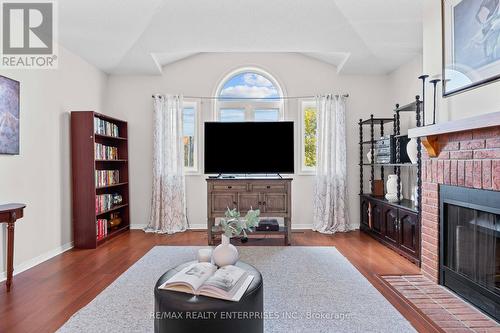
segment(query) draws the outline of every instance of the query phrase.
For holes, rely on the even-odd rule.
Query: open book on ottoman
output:
[[[169,290],[188,293],[196,295],[200,295],[227,300],[232,301],[239,301],[252,281],[254,277],[245,270],[233,265],[229,265],[218,269],[215,265],[205,262],[200,263],[195,263],[183,269],[177,273],[160,286],[159,289]]]

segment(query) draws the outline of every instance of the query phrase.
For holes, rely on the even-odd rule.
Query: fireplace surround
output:
[[[444,221],[445,208],[452,210],[445,214],[478,214],[478,210],[492,214],[491,208],[496,209],[500,208],[499,196],[500,190],[500,112],[497,112],[408,130],[409,137],[420,138],[425,149],[422,150],[422,177],[421,249],[421,273],[430,280],[445,285],[471,302],[474,297],[479,298],[477,307],[498,320],[498,310],[491,306],[491,301],[481,299],[483,294],[495,293],[488,289],[484,290],[485,282],[467,279],[478,283],[474,286],[461,283],[453,273],[464,276],[463,272],[450,272],[457,267],[446,268],[455,258],[446,258],[443,253]],[[465,195],[466,199],[456,200],[455,205],[449,202],[450,198],[444,199],[448,195]],[[458,247],[462,257],[462,268],[467,259],[463,257],[465,252],[470,257],[466,245]],[[480,199],[484,196],[487,202],[476,202],[477,206],[471,207],[470,203]],[[468,218],[463,218],[460,223],[466,223]],[[462,232],[468,229],[459,228]],[[451,188],[459,189],[453,192]],[[493,301],[499,299],[492,297]],[[467,209],[473,210],[467,213]]]
[[[440,185],[440,256],[439,282],[500,322],[500,192],[487,190],[445,185]]]

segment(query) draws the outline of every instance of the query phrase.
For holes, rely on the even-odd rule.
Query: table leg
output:
[[[9,292],[11,288],[13,273],[13,268],[14,246],[14,222],[12,221],[7,224],[7,233],[8,231],[7,240],[7,278],[6,282],[7,292]]]
[[[291,245],[291,219],[289,218],[284,218],[284,222],[286,227],[285,241],[285,245]]]

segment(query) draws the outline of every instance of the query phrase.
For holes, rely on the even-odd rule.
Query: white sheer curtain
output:
[[[347,180],[346,143],[346,138],[345,107],[346,97],[334,95],[320,96],[316,98],[317,106],[317,173],[315,179],[314,193],[313,216],[314,221],[313,230],[323,233],[345,232],[354,229],[350,224],[348,214]]]
[[[153,178],[151,212],[149,224],[144,230],[147,232],[166,233],[170,234],[178,232],[185,231],[188,227],[186,212],[185,187],[184,164],[184,156],[182,140],[182,108],[183,101],[182,96],[167,96],[154,96],[153,168]]]

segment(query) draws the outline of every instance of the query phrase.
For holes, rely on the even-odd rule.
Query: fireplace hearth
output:
[[[439,282],[489,315],[500,321],[500,192],[487,190],[445,185],[440,185],[439,189],[440,197],[440,225]]]

